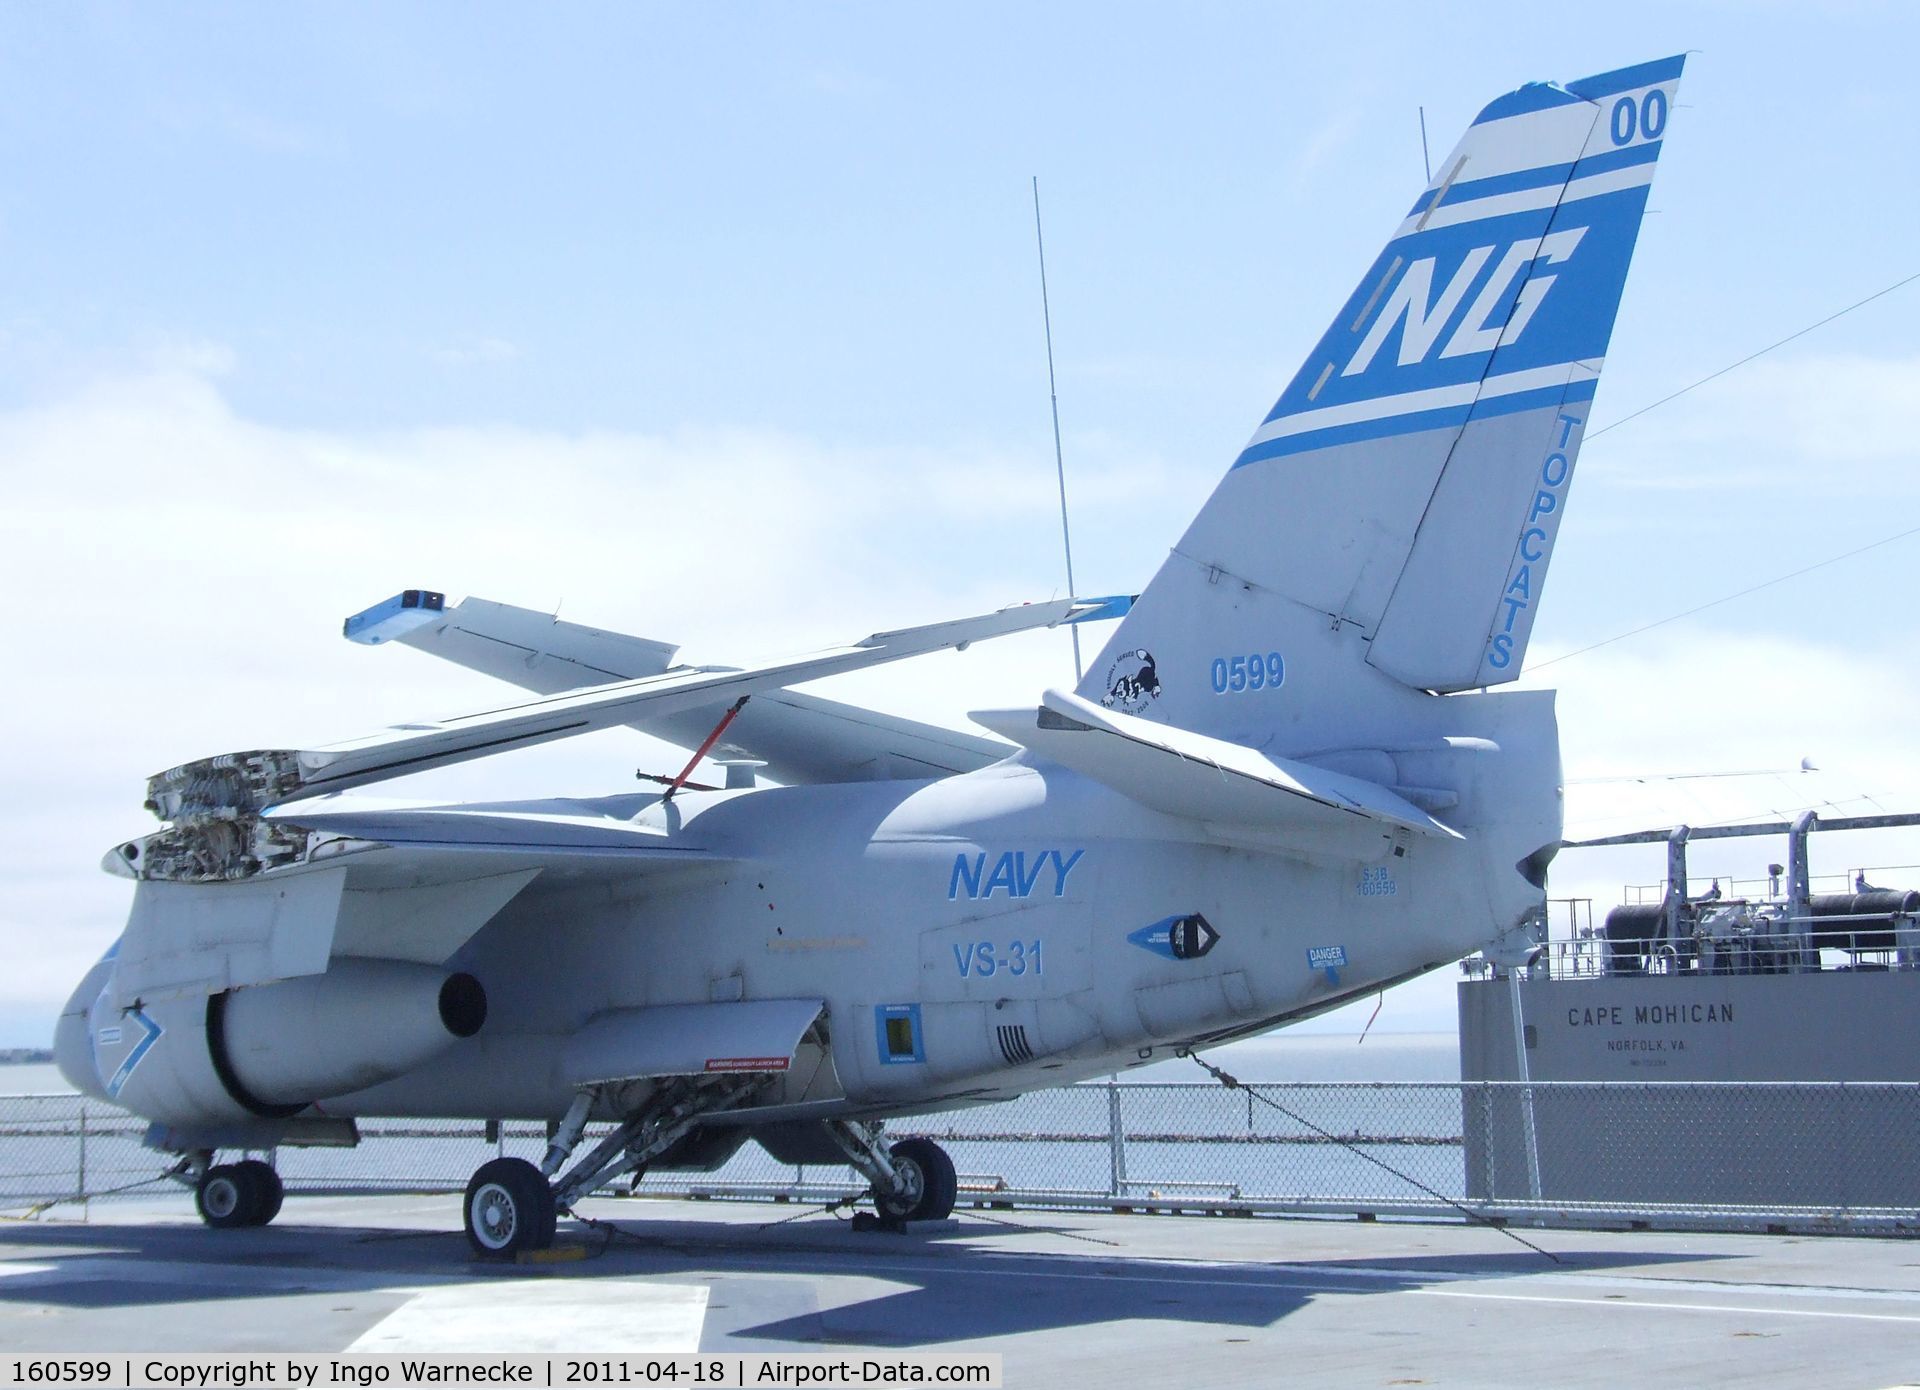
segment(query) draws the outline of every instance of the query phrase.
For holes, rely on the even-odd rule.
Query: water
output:
[[[1206,1058],[1243,1082],[1261,1086],[1380,1085],[1385,1089],[1270,1092],[1286,1111],[1221,1087],[1191,1059],[1174,1058],[1122,1072],[1122,1126],[1128,1135],[1123,1190],[1135,1196],[1203,1191],[1289,1199],[1419,1200],[1428,1187],[1454,1196],[1463,1192],[1460,1096],[1450,1087],[1461,1079],[1456,1033],[1407,1034],[1278,1034],[1207,1050]],[[890,1128],[936,1135],[967,1176],[1005,1179],[1011,1187],[1105,1191],[1122,1178],[1111,1164],[1107,1089],[1089,1086],[1039,1093],[1000,1105],[903,1120]],[[750,1146],[715,1176],[720,1180],[775,1181],[795,1175]],[[808,1181],[833,1181],[827,1169],[800,1169]],[[660,1175],[668,1183],[698,1175]]]
[[[1308,1087],[1269,1093],[1287,1107],[1285,1113],[1216,1084],[1189,1059],[1171,1059],[1122,1073],[1125,1189],[1130,1194],[1240,1191],[1249,1196],[1405,1200],[1418,1191],[1379,1166],[1382,1162],[1450,1195],[1462,1191],[1461,1100],[1451,1088],[1408,1085],[1459,1080],[1457,1038],[1443,1034],[1280,1035],[1210,1049],[1209,1059],[1251,1085]],[[1044,1091],[1009,1103],[901,1121],[894,1129],[936,1134],[964,1173],[1031,1189],[1106,1191],[1118,1179],[1109,1143],[1109,1096],[1104,1085]],[[98,1192],[150,1178],[160,1165],[138,1142],[145,1124],[89,1101],[85,1146],[75,1138],[79,1102],[19,1101],[0,1107],[0,1200],[75,1189]],[[281,1150],[277,1161],[293,1186],[430,1187],[459,1190],[470,1171],[493,1152],[474,1121],[365,1121],[356,1151]],[[847,1183],[848,1170],[781,1166],[750,1143],[716,1175],[658,1173],[646,1185],[664,1190],[710,1181]],[[54,1066],[27,1064],[0,1067],[0,1097],[71,1092]],[[536,1159],[545,1142],[540,1125],[514,1124],[506,1150]],[[1316,1090],[1311,1083],[1344,1083],[1345,1089]]]
[[[1309,1035],[1286,1033],[1252,1039],[1207,1050],[1207,1058],[1244,1081],[1275,1084],[1311,1082],[1454,1082],[1460,1080],[1457,1036],[1450,1033],[1372,1033],[1360,1043],[1358,1035]],[[72,1089],[52,1063],[0,1065],[0,1095],[68,1093]],[[1168,1059],[1121,1073],[1126,1082],[1203,1082],[1211,1079],[1190,1059]]]
[[[1375,1033],[1365,1036],[1345,1034],[1313,1035],[1286,1033],[1265,1036],[1206,1050],[1205,1057],[1242,1081],[1264,1084],[1289,1084],[1319,1082],[1459,1082],[1460,1074],[1457,1034],[1451,1033]],[[1207,1082],[1211,1077],[1190,1059],[1172,1059],[1125,1072],[1120,1079],[1129,1082]]]
[[[13,1095],[62,1094],[71,1093],[72,1087],[61,1075],[56,1066],[50,1063],[25,1063],[21,1064],[0,1064],[0,1096]]]

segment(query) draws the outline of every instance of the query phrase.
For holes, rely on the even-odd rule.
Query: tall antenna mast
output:
[[[1051,338],[1050,309],[1047,286],[1037,174],[1032,180],[1037,245],[1041,283],[1051,406],[1068,593],[1071,598],[1079,596],[1074,578],[1064,468],[1058,410],[1057,387]],[[1078,626],[1070,626],[1077,683],[1084,676]]]
[[[1428,182],[1432,183],[1432,174],[1427,132],[1424,116],[1424,105],[1418,107],[1422,143],[1423,161]]]

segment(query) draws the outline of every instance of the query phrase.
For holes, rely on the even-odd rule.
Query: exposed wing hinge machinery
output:
[[[263,820],[259,811],[299,793],[302,776],[299,753],[273,750],[220,755],[172,769],[150,779],[144,807],[170,826],[166,831],[123,845],[107,858],[110,870],[146,879],[209,881],[241,879],[304,856],[312,837],[294,826]]]
[[[145,841],[125,844],[107,858],[111,870],[135,877],[203,881],[240,879],[299,859],[309,848],[310,837],[286,816],[270,822],[262,814],[280,804],[628,723],[642,709],[654,714],[689,709],[939,650],[962,650],[976,641],[1110,615],[1114,601],[1064,599],[1003,609],[975,617],[874,634],[855,643],[742,670],[678,669],[448,719],[399,725],[351,742],[310,749],[261,750],[218,755],[174,768],[150,778],[145,805],[171,827]]]

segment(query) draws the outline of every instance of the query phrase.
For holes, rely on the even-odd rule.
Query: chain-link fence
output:
[[[1226,1087],[1208,1084],[1093,1084],[1039,1091],[1009,1102],[890,1122],[889,1134],[930,1136],[954,1156],[966,1204],[1117,1209],[1439,1216],[1720,1227],[1920,1232],[1920,1083],[1351,1083]],[[156,1192],[162,1157],[142,1147],[145,1124],[117,1109],[75,1096],[0,1097],[0,1205],[17,1207]],[[499,1152],[539,1159],[547,1133],[540,1123],[366,1119],[356,1149],[281,1149],[274,1159],[291,1193],[459,1191],[479,1163]],[[865,1186],[849,1167],[784,1165],[750,1142],[714,1171],[649,1173],[638,1193],[828,1201]]]

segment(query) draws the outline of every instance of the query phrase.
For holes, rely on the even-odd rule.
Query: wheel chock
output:
[[[564,1244],[538,1250],[522,1250],[515,1255],[515,1263],[525,1265],[535,1265],[554,1264],[583,1260],[588,1252],[588,1247],[581,1244]]]

